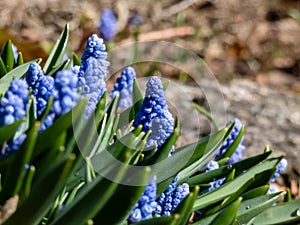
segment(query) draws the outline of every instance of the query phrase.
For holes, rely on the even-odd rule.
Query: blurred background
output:
[[[137,40],[165,40],[179,44],[194,52],[204,60],[217,78],[221,85],[228,114],[228,120],[234,117],[238,117],[246,124],[245,143],[249,150],[247,154],[251,155],[262,151],[267,144],[278,153],[285,153],[289,163],[284,182],[288,187],[300,177],[300,40],[300,0],[250,1],[228,0],[163,0],[127,1],[123,0],[113,1],[37,0],[26,1],[16,0],[0,1],[0,47],[9,38],[23,54],[25,61],[36,58],[46,58],[51,48],[59,36],[66,23],[70,24],[69,54],[74,51],[80,55],[89,35],[93,33],[101,35],[100,22],[101,12],[106,8],[113,10],[117,19],[116,29],[114,34],[107,41],[108,48],[113,48],[119,45]],[[190,91],[194,97],[194,101],[205,106],[205,97],[199,94],[191,80],[179,70],[166,66],[152,67],[153,71],[159,75],[180,81],[183,87]],[[191,122],[187,132],[196,132]],[[200,131],[205,135],[211,131],[204,128]],[[204,125],[209,122],[202,117]]]

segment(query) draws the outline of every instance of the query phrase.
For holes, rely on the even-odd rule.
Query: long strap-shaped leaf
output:
[[[135,186],[121,185],[116,192],[101,211],[97,215],[94,219],[95,224],[111,224],[109,225],[119,224],[124,221],[128,218],[131,211],[134,206],[139,199],[145,188],[145,186]],[[144,167],[143,169],[135,173],[132,173],[131,175],[137,183],[145,183],[149,180],[150,172],[150,167]]]
[[[43,68],[44,73],[46,74],[50,74],[51,70],[53,69],[60,64],[66,49],[69,36],[69,24],[66,24],[66,25],[60,37],[57,41],[50,53],[50,54]]]
[[[179,223],[180,218],[179,214],[175,214],[171,216],[168,216],[158,217],[151,219],[143,220],[139,222],[131,224],[134,225],[177,225],[178,221]]]
[[[37,179],[32,188],[30,195],[24,201],[17,210],[3,225],[14,225],[18,224],[27,225],[35,225],[39,224],[41,220],[45,215],[50,208],[60,192],[64,186],[67,178],[72,167],[72,165],[75,159],[75,155],[70,155],[70,157],[64,160],[58,164],[49,169],[45,175]]]
[[[2,203],[9,198],[14,196],[18,194],[22,186],[23,182],[23,180],[26,174],[26,170],[25,168],[26,164],[29,164],[37,137],[37,133],[39,128],[39,124],[38,122],[31,128],[32,129],[28,132],[27,137],[21,146],[19,150],[15,153],[16,155],[13,162],[8,166],[8,172],[7,176],[4,181],[3,188],[0,195],[0,202]]]
[[[268,209],[264,211],[260,214],[252,221],[251,220],[251,224],[256,225],[271,224],[275,225],[288,224],[299,224],[300,220],[300,199],[296,200],[294,200],[286,203],[282,203]]]
[[[15,61],[12,47],[12,43],[11,40],[8,40],[5,44],[3,48],[1,53],[1,57],[3,60],[4,64],[6,67],[6,71],[8,72],[12,70],[14,66]]]
[[[94,217],[100,209],[104,207],[104,206],[114,193],[120,182],[127,170],[126,164],[122,164],[121,166],[111,165],[111,176],[113,176],[114,180],[109,180],[100,176],[99,176],[89,184],[84,187],[78,195],[72,202],[50,225],[80,224],[84,223],[89,219]],[[130,156],[126,152],[120,157],[127,161]]]
[[[227,183],[226,183],[219,188],[213,191],[200,196],[199,196],[194,205],[194,210],[197,210],[218,202],[240,191],[239,190],[241,187],[243,190],[245,185],[249,187],[251,183],[255,182],[254,178],[255,176],[260,174],[266,171],[271,170],[278,164],[281,159],[281,157],[277,158],[272,158],[265,161],[251,168],[243,174],[237,177],[233,180]]]

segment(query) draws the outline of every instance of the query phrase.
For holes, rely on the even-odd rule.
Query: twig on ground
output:
[[[175,37],[181,37],[195,34],[195,30],[194,28],[189,26],[184,26],[186,27],[178,27],[161,30],[145,33],[140,34],[138,38],[139,41],[160,40],[169,39]],[[125,39],[118,43],[119,44],[124,44],[129,43],[134,41],[134,38],[132,37]]]

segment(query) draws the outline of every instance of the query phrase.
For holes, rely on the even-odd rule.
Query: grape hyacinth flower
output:
[[[132,97],[133,85],[133,81],[136,76],[136,73],[133,67],[126,67],[121,73],[120,77],[118,77],[115,84],[114,85],[114,89],[111,93],[111,95],[110,95],[112,99],[117,95],[119,95],[119,99],[118,106],[121,108],[127,108],[131,106],[132,104]]]
[[[37,95],[38,91],[38,89],[40,82],[39,82],[44,75],[44,74],[39,64],[35,62],[32,62],[29,67],[26,73],[26,81],[29,86],[32,90],[32,94],[35,95]]]
[[[78,92],[78,79],[76,75],[70,70],[65,70],[57,72],[55,80],[55,84],[54,99],[53,103],[52,110],[58,117],[70,111],[76,104],[80,97],[80,95]]]
[[[210,187],[206,190],[203,192],[205,193],[209,192],[217,188],[222,185],[225,180],[225,178],[220,178],[220,179],[213,181],[209,183],[210,185]],[[208,172],[219,168],[219,166],[218,162],[217,162],[213,160],[209,162],[206,167],[204,171],[204,172]]]
[[[187,196],[190,192],[189,190],[189,186],[186,182],[176,187],[177,183],[178,177],[175,177],[175,178],[165,191],[161,194],[157,200],[158,205],[157,206],[155,212],[157,216],[168,216],[172,214],[177,207]]]
[[[270,181],[271,183],[275,182],[276,178],[280,176],[281,172],[282,174],[283,172],[287,167],[288,163],[286,159],[284,158],[283,157],[279,163],[278,162],[277,168],[273,176]]]
[[[80,98],[80,94],[78,92],[78,78],[76,74],[71,70],[64,70],[57,72],[54,85],[55,85],[53,92],[53,103],[50,112],[47,116],[44,122],[41,126],[40,128],[40,132],[44,131],[47,128],[52,125],[53,121],[57,118],[65,114],[71,110],[77,103]]]
[[[55,88],[54,87],[54,81],[53,77],[49,76],[43,76],[40,80],[37,94],[36,95],[37,114],[37,115],[41,115],[44,110],[45,110],[49,99],[53,94]]]
[[[106,47],[104,43],[103,44],[103,39],[99,38],[96,34],[92,34],[88,39],[85,51],[84,51],[82,56],[81,59],[82,66],[81,70],[85,71],[86,66],[86,62],[88,58],[92,57],[99,60],[100,61],[102,61],[102,66],[106,68],[103,68],[104,72],[109,65],[109,62],[108,62],[105,60],[107,56]]]
[[[109,41],[110,41],[116,36],[117,32],[117,19],[115,13],[110,9],[105,9],[101,12],[100,19],[100,25],[99,29],[102,36],[104,40]]]
[[[98,102],[103,94],[106,90],[106,84],[105,80],[104,80],[107,74],[103,72],[101,65],[98,60],[92,57],[91,57],[87,59],[87,67],[83,77],[80,78],[79,81],[78,87],[80,87],[82,92],[82,95],[88,98],[88,102],[86,110],[85,117],[86,118],[94,111]]]
[[[156,197],[156,178],[154,177],[149,184],[145,189],[139,200],[136,204],[134,208],[131,212],[128,220],[133,223],[136,222],[147,219],[152,218],[157,206]]]
[[[141,125],[143,126],[142,131],[146,132],[152,129],[152,132],[147,141],[146,146],[151,146],[155,144],[159,148],[171,134],[173,131],[174,119],[168,109],[168,106],[165,99],[165,95],[161,81],[158,77],[154,76],[148,80],[146,87],[146,95],[144,99],[143,104],[140,106],[139,111],[136,115],[136,118],[133,124],[134,127]]]
[[[230,121],[231,122],[235,122],[235,125],[231,133],[219,151],[216,155],[215,159],[217,160],[226,152],[229,147],[234,141],[237,137],[242,127],[242,123],[241,122],[238,118],[235,118]],[[243,153],[245,149],[245,147],[243,144],[244,137],[243,136],[238,146],[235,151],[230,158],[227,163],[230,164],[232,164],[241,160],[242,160],[243,156]]]
[[[0,107],[0,125],[2,126],[11,124],[20,119],[26,116],[26,112],[28,105],[28,86],[26,82],[26,81],[17,78],[17,79],[12,80],[12,81],[6,93],[5,93],[4,97],[1,98]]]
[[[103,40],[94,34],[89,37],[86,48],[81,59],[82,65],[80,68],[76,67],[73,68],[73,72],[78,76],[79,81],[78,85],[81,89],[83,96],[88,97],[89,100],[87,106],[85,117],[86,119],[90,114],[90,113],[94,111],[98,102],[103,94],[106,90],[106,84],[105,79],[108,73],[107,67],[108,67],[110,62],[106,61],[107,54],[105,45],[103,44]]]
[[[11,124],[16,121],[26,116],[26,112],[28,107],[28,86],[26,81],[17,78],[12,81],[7,91],[0,101],[0,126]],[[23,142],[26,136],[25,134],[22,134],[7,143],[7,147],[1,152],[0,157],[4,157],[8,155],[12,152],[17,150]],[[23,126],[21,125],[19,129]]]
[[[54,88],[54,81],[53,77],[49,76],[45,76],[40,66],[36,62],[32,62],[34,63],[31,63],[27,72],[26,73],[26,80],[29,86],[32,90],[32,93],[35,97],[35,101],[37,113],[38,116],[42,114],[46,107],[49,99],[53,94]]]

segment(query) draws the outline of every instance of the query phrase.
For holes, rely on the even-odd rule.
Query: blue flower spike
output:
[[[136,78],[136,73],[133,67],[126,67],[121,73],[120,77],[118,77],[115,84],[114,85],[114,89],[111,93],[110,97],[113,99],[116,95],[119,95],[119,101],[118,105],[119,107],[124,109],[130,107],[132,104],[132,99],[133,83],[135,76]]]
[[[100,33],[104,40],[109,41],[110,41],[116,36],[117,32],[117,18],[113,10],[109,9],[105,9],[101,12],[100,19],[100,28],[99,26]]]
[[[155,211],[156,215],[159,216],[168,216],[172,214],[177,207],[188,195],[190,193],[189,189],[189,185],[186,183],[180,184],[182,185],[177,186],[177,183],[178,177],[175,177],[175,178],[165,191],[161,194],[157,200],[158,205]]]
[[[60,116],[63,115],[68,112],[75,106],[78,101],[80,97],[79,93],[78,92],[78,79],[76,75],[70,70],[62,70],[64,71],[59,71],[56,75],[55,82],[55,86],[54,99],[53,103],[52,110],[56,115],[56,116]]]
[[[128,220],[133,223],[136,222],[147,219],[152,218],[156,209],[157,205],[156,198],[156,188],[157,190],[156,182],[156,178],[154,177],[147,186],[144,191],[139,200],[136,204],[133,210],[132,210]]]
[[[17,78],[11,81],[11,83],[7,91],[4,96],[0,100],[0,125],[2,126],[11,124],[20,119],[26,117],[26,113],[28,108],[28,96],[29,92],[27,82],[21,79]],[[25,133],[18,136],[7,143],[7,147],[0,153],[0,157],[4,157],[8,155],[12,152],[18,150],[21,145],[26,137]],[[21,125],[19,129],[23,126]]]
[[[219,151],[216,155],[215,159],[218,160],[228,149],[233,142],[234,142],[242,128],[242,122],[237,118],[235,118],[229,121],[231,122],[235,122],[235,125],[232,131]],[[231,156],[227,163],[230,164],[232,164],[241,160],[242,160],[243,156],[243,152],[245,151],[245,147],[243,143],[244,139],[244,135],[235,151]]]
[[[106,85],[105,78],[107,77],[108,73],[107,67],[110,65],[108,61],[106,61],[107,54],[106,50],[106,46],[104,44],[102,39],[95,34],[94,34],[89,37],[86,48],[81,59],[82,65],[80,68],[76,67],[72,70],[77,76],[79,80],[78,86],[81,90],[82,96],[89,98],[87,105],[85,116],[86,119],[95,109],[98,102],[103,94],[106,90]]]
[[[37,110],[37,114],[39,117],[46,108],[49,98],[53,95],[54,89],[54,81],[53,77],[44,75],[44,74],[39,64],[35,62],[34,62],[30,64],[29,68],[26,73],[26,79],[27,83],[31,89],[32,93],[35,97],[35,102]]]
[[[146,85],[146,95],[143,102],[140,107],[133,124],[134,128],[140,125],[144,126],[142,130],[146,132],[152,129],[152,132],[147,141],[146,146],[151,146],[155,144],[158,147],[160,147],[172,133],[174,128],[174,119],[168,109],[168,106],[166,101],[162,83],[158,77],[154,76],[149,79]]]
[[[20,119],[26,116],[26,111],[28,107],[28,86],[26,82],[26,81],[17,78],[12,81],[7,91],[0,101],[0,125],[2,126],[11,124]]]

